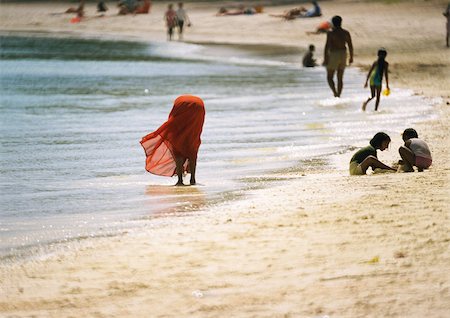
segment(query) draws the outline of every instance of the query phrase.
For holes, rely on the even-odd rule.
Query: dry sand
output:
[[[436,106],[437,120],[416,125],[422,138],[430,144],[434,157],[432,169],[423,173],[401,174],[385,174],[357,177],[347,176],[347,162],[352,154],[346,154],[338,159],[340,169],[332,172],[312,172],[275,188],[253,191],[247,200],[230,203],[184,217],[155,219],[152,226],[141,233],[87,242],[70,251],[43,259],[11,264],[2,264],[0,268],[0,315],[9,317],[325,317],[447,317],[450,311],[449,156],[449,50],[444,47],[445,20],[442,15],[446,1],[408,1],[392,4],[381,2],[334,1],[321,3],[325,19],[339,13],[344,19],[344,27],[351,31],[356,49],[355,65],[366,66],[372,61],[379,46],[387,47],[391,66],[391,87],[408,87],[425,96],[442,98]],[[320,53],[325,37],[321,35],[307,36],[304,31],[312,30],[321,19],[286,21],[269,17],[266,13],[278,13],[293,6],[267,7],[265,14],[254,16],[214,17],[218,4],[187,4],[194,25],[185,35],[186,40],[201,42],[262,43],[305,47],[310,43],[315,43]],[[129,37],[133,39],[164,40],[163,4],[154,5],[151,15],[118,17],[92,18],[76,25],[68,24],[68,15],[48,15],[66,10],[67,4],[4,4],[0,5],[0,31],[48,31],[83,36]],[[382,153],[382,159],[393,163],[397,158],[396,149],[401,143],[399,136],[393,140],[390,153]],[[88,16],[94,14],[94,4],[88,4]]]

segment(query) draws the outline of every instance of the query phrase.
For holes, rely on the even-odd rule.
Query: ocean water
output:
[[[201,210],[228,200],[238,200],[254,187],[270,187],[277,178],[299,176],[318,160],[326,166],[329,155],[348,152],[365,143],[378,131],[399,132],[412,123],[434,116],[430,103],[409,91],[393,88],[391,96],[382,99],[379,112],[373,112],[373,102],[365,113],[359,110],[369,92],[362,87],[366,75],[354,68],[346,69],[343,98],[333,99],[326,82],[324,68],[304,69],[300,67],[302,51],[269,46],[202,45],[185,43],[146,43],[9,35],[0,37],[0,107],[1,111],[0,128],[0,255],[3,259],[55,244],[97,236],[111,235],[143,226],[153,218]],[[178,188],[172,186],[176,180],[148,174],[144,169],[145,157],[139,142],[141,137],[154,130],[166,120],[176,96],[187,93],[203,97],[206,108],[206,118],[199,155],[197,178],[199,186]]]

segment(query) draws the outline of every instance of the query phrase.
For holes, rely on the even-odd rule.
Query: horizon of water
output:
[[[325,162],[330,155],[347,152],[365,144],[377,131],[398,132],[413,123],[433,116],[433,109],[429,102],[407,90],[393,89],[391,97],[382,99],[379,112],[361,112],[359,108],[369,93],[362,88],[365,75],[355,68],[346,69],[343,99],[331,98],[323,68],[304,69],[299,66],[301,51],[272,46],[254,46],[204,45],[184,43],[145,43],[41,37],[1,36],[0,61],[1,116],[0,159],[1,178],[0,217],[0,256],[16,255],[32,248],[89,237],[113,235],[130,228],[137,228],[153,217],[203,209],[215,204],[244,197],[249,188],[271,186],[270,175],[288,173],[295,176],[308,168],[309,160],[319,159]],[[157,129],[167,118],[176,97],[187,93],[200,96],[205,102],[206,116],[199,156],[197,178],[200,186],[180,188],[172,187],[176,180],[150,175],[144,171],[145,155],[139,143],[142,136]],[[255,178],[262,178],[255,184]]]

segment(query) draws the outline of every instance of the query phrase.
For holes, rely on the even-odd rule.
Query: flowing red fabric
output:
[[[180,157],[184,159],[184,171],[188,171],[188,160],[193,160],[197,158],[198,151],[201,141],[200,137],[203,127],[205,115],[205,110],[203,101],[198,97],[190,95],[182,95],[176,99],[167,121],[155,131],[143,137],[140,143],[144,148],[146,156],[146,170],[151,173],[163,176],[172,176],[176,174],[176,169],[175,158]]]

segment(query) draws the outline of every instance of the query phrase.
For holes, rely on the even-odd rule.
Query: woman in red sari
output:
[[[183,185],[183,181],[182,177],[184,172],[191,172],[190,183],[192,185],[196,184],[195,174],[196,170],[197,154],[201,141],[200,137],[203,127],[205,115],[205,110],[203,101],[198,97],[190,95],[182,95],[177,98],[166,122],[154,132],[147,135],[142,138],[141,142],[146,154],[146,170],[151,173],[163,176],[172,176],[176,174],[178,177],[178,181],[176,185]]]

